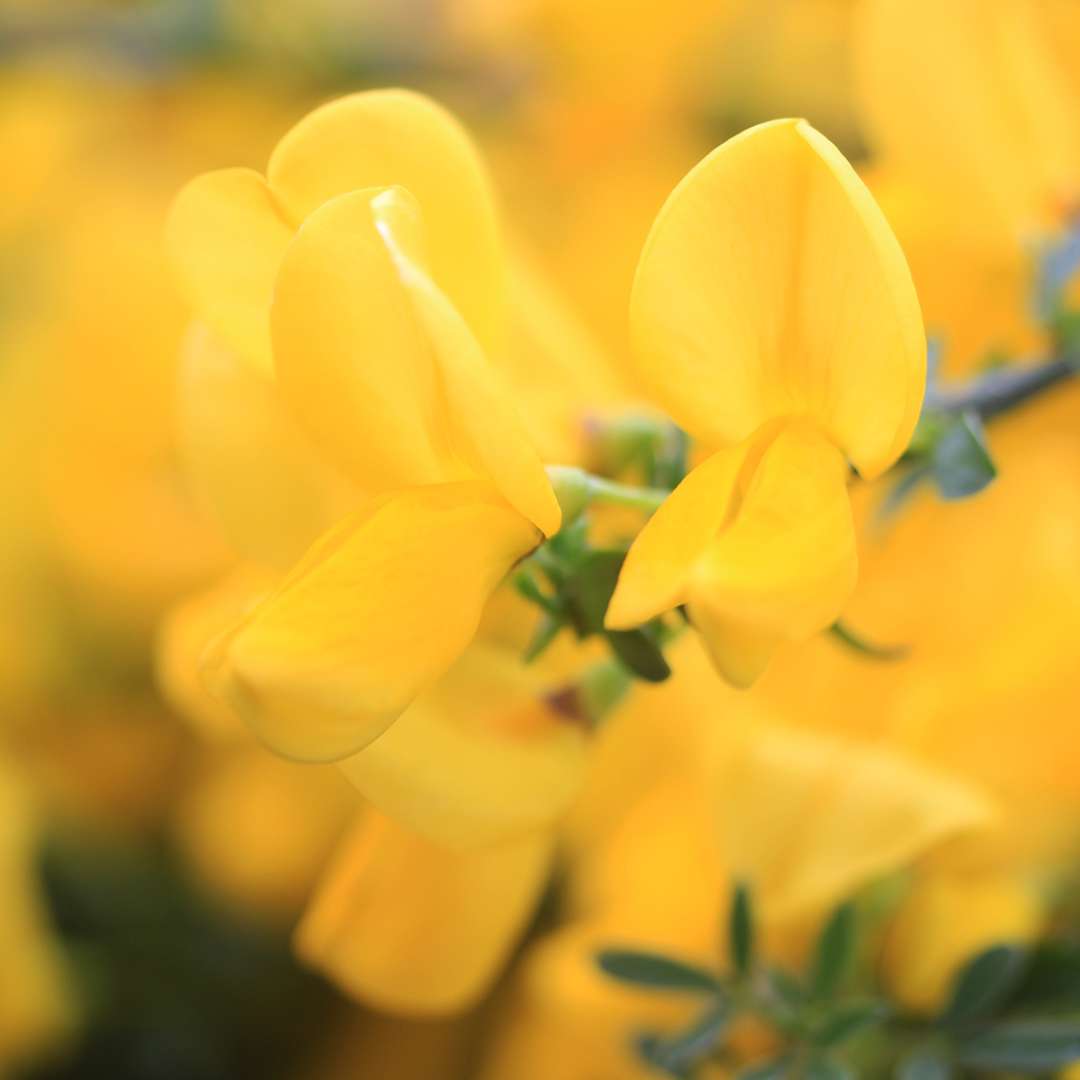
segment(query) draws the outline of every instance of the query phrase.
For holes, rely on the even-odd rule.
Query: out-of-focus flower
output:
[[[994,426],[994,449],[1001,470],[994,484],[974,499],[943,504],[931,490],[918,492],[897,513],[881,519],[881,505],[888,492],[872,485],[857,493],[856,514],[863,540],[861,578],[845,617],[883,641],[907,645],[910,655],[895,663],[871,663],[828,640],[815,641],[778,663],[756,688],[763,699],[797,723],[900,746],[925,761],[972,778],[1009,800],[1011,817],[1055,805],[1061,827],[1075,827],[1080,763],[1072,718],[1080,684],[1072,658],[1059,644],[1080,634],[1080,575],[1075,554],[1080,544],[1080,446],[1076,438],[1077,388],[1069,387]]]
[[[857,145],[857,130],[852,91],[851,26],[857,0],[739,0],[715,49],[708,100],[722,117],[735,116],[751,122],[777,116],[799,115],[843,148]]]
[[[215,483],[228,501],[228,484],[260,469],[253,446],[276,462],[302,448],[285,477],[338,475],[341,500],[327,516],[339,519],[259,605],[216,645],[212,681],[270,746],[307,761],[349,759],[346,772],[379,804],[445,836],[470,818],[467,800],[474,781],[499,791],[475,823],[524,807],[520,824],[535,823],[569,797],[582,737],[538,702],[528,723],[447,725],[425,699],[475,635],[486,601],[513,563],[559,527],[560,513],[554,494],[495,367],[508,309],[502,298],[503,270],[487,179],[466,135],[445,112],[416,94],[387,91],[356,95],[315,111],[282,140],[271,159],[267,180],[244,169],[207,174],[179,196],[170,219],[169,244],[192,302],[215,336],[194,341],[188,373],[188,400],[203,401],[202,421],[215,463],[232,454]],[[228,417],[251,401],[257,417],[234,440]],[[258,517],[244,505],[242,531],[259,536]],[[510,758],[518,761],[512,793],[503,781]],[[278,495],[266,486],[247,497],[251,505]],[[287,564],[299,551],[267,553]],[[446,806],[463,807],[448,821]]]
[[[1055,226],[1076,197],[1080,173],[1080,143],[1071,96],[1050,52],[1042,4],[1017,0],[963,0],[945,5],[926,0],[911,4],[894,0],[863,0],[857,54],[862,89],[861,100],[873,142],[884,163],[935,193],[955,228],[966,228],[985,242],[995,240],[1013,249],[1024,235]]]
[[[716,453],[692,471],[644,528],[631,548],[608,613],[609,627],[629,627],[685,603],[723,675],[741,687],[754,682],[782,641],[803,639],[833,623],[848,599],[856,577],[855,541],[846,489],[850,462],[864,477],[878,476],[903,453],[918,417],[925,376],[925,346],[917,300],[901,250],[872,198],[837,149],[804,122],[784,121],[761,126],[733,139],[709,156],[678,186],[659,216],[642,254],[631,303],[635,357],[643,378],[677,421]]]
[[[1077,102],[1055,57],[1046,3],[1011,0],[943,4],[862,0],[854,39],[859,104],[877,159],[870,180],[909,255],[931,334],[943,338],[946,370],[961,372],[984,360],[991,350],[1021,352],[1037,339],[1029,302],[1034,276],[1033,246],[1061,227],[1073,209],[1080,185],[1080,137],[1077,125]]]
[[[714,967],[721,954],[722,907],[734,881],[751,882],[771,957],[783,958],[833,905],[879,877],[915,863],[953,838],[978,832],[992,821],[993,809],[977,791],[884,750],[869,750],[843,740],[809,737],[769,721],[767,714],[742,715],[733,695],[718,688],[691,638],[679,649],[680,675],[620,715],[601,737],[582,812],[572,821],[568,924],[533,947],[508,1000],[483,1077],[489,1079],[603,1080],[655,1075],[633,1053],[633,1034],[673,1029],[693,1016],[694,1002],[638,991],[608,980],[595,965],[598,950],[614,947],[646,948]],[[649,776],[626,801],[626,789]]]
[[[5,959],[0,968],[0,1069],[6,1070],[26,1065],[44,1051],[55,1053],[74,1023],[73,1004],[61,958],[51,936],[35,878],[34,849],[37,832],[31,807],[25,792],[5,761],[0,769],[0,943]]]
[[[554,837],[542,832],[463,852],[436,845],[377,812],[365,813],[343,845],[298,930],[297,945],[301,958],[326,972],[353,996],[393,1013],[423,1015],[458,1012],[475,1003],[500,972],[534,908],[550,871]]]
[[[977,954],[995,945],[1008,944],[1022,946],[1032,944],[1043,928],[1046,910],[1031,887],[1011,874],[949,874],[931,871],[919,877],[889,929],[883,957],[883,975],[891,997],[903,1007],[923,1013],[933,1013],[946,1003],[958,971]]]

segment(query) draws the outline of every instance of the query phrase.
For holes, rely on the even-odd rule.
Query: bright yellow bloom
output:
[[[307,490],[309,506],[250,555],[287,566],[328,523],[336,520],[261,603],[217,644],[210,661],[211,683],[273,749],[302,761],[340,760],[365,748],[451,668],[475,634],[487,601],[512,565],[560,527],[561,513],[540,460],[494,365],[509,315],[492,200],[484,171],[466,134],[439,106],[405,90],[356,94],[315,111],[284,137],[272,156],[266,176],[233,168],[196,179],[179,195],[168,224],[169,245],[189,298],[210,332],[193,342],[186,410],[196,452],[213,442],[212,459],[230,462],[205,493],[214,504],[229,506],[243,537],[273,532],[287,513],[271,509],[280,465],[286,505],[295,508]],[[360,758],[348,770],[382,790],[401,786],[393,777],[421,749],[402,730],[372,747],[382,766]],[[534,729],[524,742],[572,750],[577,734],[555,732],[548,716],[547,735]],[[246,491],[243,478],[259,471],[249,446],[270,450],[263,467],[275,474]],[[420,738],[422,708],[407,726]],[[228,432],[234,413],[244,428]]]
[[[302,959],[323,970],[348,992],[376,1007],[398,1013],[427,1015],[459,1011],[475,1003],[499,973],[533,911],[549,873],[554,837],[541,832],[463,853],[434,844],[378,813],[365,814],[348,837],[298,930],[297,946]]]
[[[925,379],[925,344],[917,298],[900,248],[868,191],[836,148],[803,121],[777,121],[746,131],[706,157],[676,188],[654,225],[640,260],[631,303],[631,331],[639,373],[676,420],[715,454],[691,472],[642,531],[630,551],[608,614],[609,627],[627,628],[683,603],[706,638],[718,669],[737,686],[752,684],[782,641],[804,639],[836,620],[855,585],[857,559],[847,490],[849,462],[865,477],[880,476],[904,451],[919,414]]]

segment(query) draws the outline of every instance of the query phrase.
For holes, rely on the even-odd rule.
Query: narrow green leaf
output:
[[[1042,1007],[1069,1008],[1080,1008],[1080,943],[1064,941],[1049,941],[1038,944],[1030,955],[1029,962],[1022,979],[1010,1001],[1011,1007],[1022,1008]]]
[[[845,903],[835,910],[819,936],[811,969],[809,984],[812,996],[819,999],[831,997],[848,971],[854,955],[856,931],[856,912],[853,904]]]
[[[948,500],[962,499],[973,495],[984,489],[996,476],[996,469],[987,446],[982,422],[976,413],[966,410],[939,437],[933,450],[932,461],[934,478],[942,497]]]
[[[662,650],[644,628],[628,631],[608,631],[604,635],[617,658],[628,670],[645,681],[656,683],[665,681],[671,674],[671,669],[666,660]]]
[[[647,1062],[676,1076],[683,1076],[720,1046],[731,1018],[731,1010],[726,1000],[707,1010],[690,1028],[675,1036],[665,1037],[650,1035],[644,1036],[638,1040],[639,1051]]]
[[[744,979],[749,973],[753,963],[754,939],[754,922],[751,893],[747,884],[739,881],[734,889],[729,919],[729,952],[731,964],[737,976]]]
[[[523,659],[526,664],[533,662],[550,646],[565,624],[562,619],[546,614],[539,620],[524,654]]]
[[[865,1001],[851,1003],[838,1007],[822,1024],[819,1028],[816,1041],[823,1046],[833,1046],[848,1040],[867,1029],[880,1023],[888,1017],[890,1010],[886,1003],[878,1001]]]
[[[546,613],[553,616],[558,616],[562,613],[558,600],[545,594],[530,572],[522,570],[514,576],[514,585],[519,594],[542,609]]]
[[[791,1011],[796,1011],[800,1009],[807,1003],[807,993],[798,980],[782,969],[775,968],[769,970],[766,974],[766,979],[770,995],[775,1001]]]
[[[1054,1071],[1080,1060],[1080,1020],[1031,1020],[1002,1023],[968,1038],[957,1046],[957,1057],[961,1063],[971,1068],[1042,1073]]]
[[[1027,952],[1023,948],[1000,944],[980,953],[960,972],[955,981],[949,1002],[941,1016],[942,1022],[952,1027],[986,1019],[1001,1007],[1019,983],[1027,966]]]
[[[600,952],[596,958],[599,967],[604,973],[620,981],[643,987],[675,991],[715,995],[721,993],[723,988],[718,978],[709,971],[660,954],[635,950],[606,949]]]
[[[954,1074],[953,1066],[938,1049],[931,1047],[920,1047],[911,1053],[901,1061],[896,1071],[896,1080],[951,1080]]]

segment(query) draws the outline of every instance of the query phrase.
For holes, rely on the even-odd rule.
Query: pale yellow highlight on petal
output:
[[[759,676],[775,646],[784,641],[801,641],[826,628],[838,618],[854,588],[857,575],[856,542],[847,487],[848,468],[840,453],[809,426],[788,425],[768,444],[748,480],[746,492],[731,523],[709,547],[695,568],[688,592],[689,615],[701,631],[718,669],[735,685],[748,686]]]
[[[356,482],[372,492],[460,478],[442,418],[441,390],[428,342],[378,227],[372,205],[378,191],[358,191],[335,198],[314,212],[301,228],[282,261],[271,311],[275,363],[282,394],[312,439],[333,456]]]
[[[1024,232],[1049,224],[1080,191],[1080,141],[1075,100],[1053,54],[1049,27],[1034,0],[869,0],[862,4],[853,43],[859,96],[870,138],[885,161],[926,186],[948,209],[951,227],[1013,248]]]
[[[469,135],[452,115],[427,97],[405,90],[393,89],[358,93],[327,104],[305,117],[281,140],[268,163],[269,184],[292,218],[299,223],[332,198],[357,189],[400,185],[418,199],[429,231],[431,268],[434,279],[460,311],[486,349],[496,346],[503,307],[501,259],[493,196],[486,172]]]
[[[468,324],[430,276],[417,250],[425,231],[414,206],[399,189],[389,189],[371,200],[377,229],[385,242],[431,348],[445,402],[451,445],[462,460],[474,471],[490,479],[506,500],[550,537],[561,526],[561,512],[550,483],[511,394],[498,369],[488,359]]]
[[[736,447],[716,452],[690,472],[646,523],[630,547],[604,621],[609,629],[630,629],[685,602],[688,597],[688,586],[695,567],[731,517],[736,500],[738,479],[750,449],[750,441]]]
[[[553,709],[543,699],[551,688],[537,668],[522,666],[519,651],[476,642],[434,688],[415,702],[384,734],[358,754],[341,763],[342,769],[363,795],[382,810],[435,842],[459,848],[473,847],[552,824],[566,811],[580,789],[586,765],[587,738],[584,729]]]
[[[864,475],[875,476],[889,467],[906,447],[918,417],[925,383],[925,342],[918,302],[902,251],[875,201],[838,150],[804,121],[786,120],[759,125],[733,138],[705,158],[677,186],[658,216],[641,255],[631,301],[631,332],[636,360],[643,379],[676,420],[708,445],[721,447],[746,439],[765,422],[804,415],[816,421]]]
[[[264,179],[251,169],[231,168],[198,176],[183,188],[172,205],[166,225],[166,245],[183,291],[198,317],[207,323],[226,343],[262,372],[272,371],[269,319],[269,310],[276,272],[294,229],[280,214],[273,196]]]
[[[255,567],[244,566],[204,591],[187,598],[169,611],[159,631],[155,659],[157,684],[166,701],[187,720],[202,738],[217,742],[251,741],[250,734],[230,707],[207,690],[201,675],[203,657],[209,647],[223,634],[233,629],[272,588],[274,579]]]
[[[764,919],[775,924],[821,913],[878,877],[902,868],[950,838],[990,826],[996,811],[980,792],[945,774],[938,774],[888,750],[765,724],[746,739],[742,751],[731,754],[715,781],[721,825],[734,876],[749,881],[761,900]]]
[[[284,569],[292,565],[322,533],[356,501],[357,495],[329,464],[321,460],[281,400],[273,380],[240,359],[240,355],[217,340],[204,326],[194,325],[182,350],[177,393],[177,421],[182,459],[191,491],[220,526],[235,551],[253,561]]]
[[[333,761],[358,751],[377,737],[455,662],[475,633],[486,601],[510,568],[541,540],[537,530],[484,485],[462,483],[410,489],[374,501],[319,541],[277,591],[217,646],[208,660],[208,677],[214,690],[240,712],[267,745],[284,756],[307,761]]]
[[[297,932],[296,945],[303,960],[323,971],[349,994],[380,1009],[409,1014],[441,1014],[467,1009],[483,995],[509,958],[540,897],[549,870],[553,846],[550,834],[541,833],[463,853],[434,844],[374,811],[365,815],[346,839]]]

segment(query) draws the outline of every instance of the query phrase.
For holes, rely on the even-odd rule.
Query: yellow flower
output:
[[[1072,63],[1061,63],[1076,14],[1051,22],[1052,6],[1040,0],[961,0],[943,5],[932,0],[867,0],[860,6],[853,43],[858,104],[877,163],[871,183],[909,256],[931,334],[943,340],[945,371],[961,373],[984,361],[991,351],[1025,352],[1038,344],[1041,328],[1036,326],[1028,298],[1036,276],[1031,243],[1065,224],[1080,194],[1080,131],[1076,98],[1068,82]]]
[[[316,110],[283,138],[271,158],[266,176],[232,168],[196,179],[179,195],[170,217],[167,241],[196,315],[210,328],[192,345],[194,380],[184,400],[199,404],[199,386],[229,396],[230,405],[204,398],[189,420],[233,460],[208,497],[220,506],[261,466],[240,438],[229,444],[230,416],[255,433],[252,445],[270,448],[262,479],[237,530],[247,536],[272,531],[285,515],[279,510],[253,531],[251,519],[272,502],[278,465],[283,465],[285,503],[296,506],[295,491],[326,480],[329,496],[254,556],[282,565],[336,518],[264,600],[217,643],[209,662],[211,684],[275,751],[302,761],[345,759],[379,740],[347,770],[388,792],[400,789],[401,762],[421,755],[421,743],[449,733],[424,721],[422,702],[399,733],[386,729],[455,664],[475,634],[487,601],[513,564],[560,527],[561,512],[538,456],[494,364],[510,314],[503,298],[503,263],[487,179],[469,139],[449,115],[419,95],[393,90],[357,94]],[[548,719],[547,730],[502,739],[506,748],[576,755],[579,738]],[[254,401],[257,419],[243,418],[243,402]]]
[[[554,836],[541,832],[468,851],[455,851],[433,843],[375,812],[363,815],[343,845],[298,929],[296,942],[301,958],[325,972],[351,994],[375,1007],[400,1014],[427,1015],[456,1012],[475,1004],[501,970],[534,909],[549,873]]]
[[[718,669],[736,686],[752,684],[782,641],[804,639],[836,620],[855,585],[857,559],[847,488],[849,462],[865,477],[879,476],[903,453],[918,417],[925,380],[925,344],[918,303],[902,252],[868,191],[835,147],[803,121],[777,121],[748,130],[707,156],[677,187],[655,222],[639,263],[631,303],[632,342],[640,374],[672,416],[715,454],[693,470],[645,527],[631,548],[607,617],[611,628],[630,627],[683,603],[705,637]]]
[[[26,1065],[37,1054],[50,1049],[55,1051],[59,1042],[72,1026],[73,1002],[59,952],[51,939],[34,876],[34,855],[35,829],[32,812],[25,792],[5,763],[0,768],[0,943],[6,959],[0,970],[0,1070]]]
[[[737,879],[751,882],[767,957],[787,962],[834,905],[877,879],[916,863],[958,837],[982,833],[994,812],[980,793],[945,775],[930,772],[883,748],[869,749],[846,740],[810,736],[776,724],[753,709],[753,701],[718,686],[693,638],[679,645],[677,675],[643,702],[635,702],[602,731],[582,813],[574,816],[568,840],[567,923],[528,951],[480,1076],[485,1080],[618,1080],[655,1075],[635,1058],[632,1037],[643,1031],[676,1030],[694,1017],[696,1002],[625,986],[601,975],[594,960],[599,949],[619,946],[665,952],[712,969],[723,954],[723,907]],[[747,1032],[746,1051],[761,1051],[760,1041]]]
[[[1080,133],[1076,125],[1075,102],[1064,74],[1054,59],[1044,5],[1026,0],[956,0],[946,5],[929,0],[864,0],[855,45],[860,100],[871,139],[886,164],[919,183],[944,205],[950,227],[1015,247],[1027,232],[1055,223],[1080,191]]]
[[[892,998],[906,1008],[930,1014],[944,1006],[956,975],[968,961],[983,950],[999,944],[1026,945],[1036,940],[1042,929],[1046,915],[1033,890],[1011,875],[988,873],[970,875],[936,873],[922,874],[889,930],[883,958],[883,975]]]

